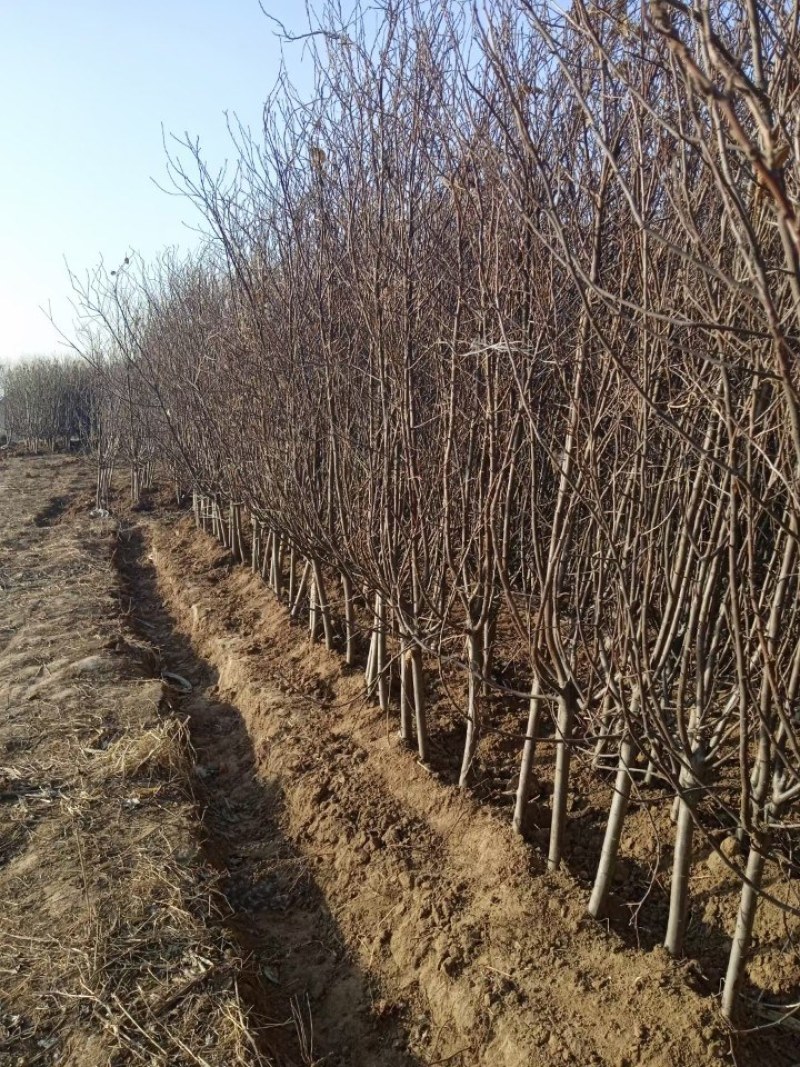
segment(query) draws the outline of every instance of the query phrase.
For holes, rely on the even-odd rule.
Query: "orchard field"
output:
[[[305,99],[280,75],[257,134],[232,124],[232,163],[212,174],[196,141],[171,142],[170,179],[199,213],[202,240],[193,253],[123,261],[72,281],[79,315],[75,360],[20,362],[4,375],[6,421],[13,446],[43,458],[8,457],[9,471],[53,463],[59,446],[92,455],[94,488],[78,509],[114,532],[123,614],[136,641],[172,661],[171,701],[185,710],[195,755],[194,795],[245,946],[261,936],[260,909],[303,893],[338,937],[348,981],[333,980],[331,941],[321,937],[318,989],[305,1003],[321,1043],[343,1040],[429,1063],[614,1063],[797,1062],[800,750],[800,165],[800,16],[789,2],[546,3],[499,0],[480,9],[451,0],[389,0],[345,15],[333,4],[314,14],[303,45],[316,82]],[[69,492],[40,505],[38,530],[72,513]],[[284,951],[314,958],[305,913]],[[261,860],[282,872],[275,893],[260,886]],[[301,1046],[310,1024],[296,998],[290,1007]]]
[[[179,508],[169,492],[147,491],[134,511],[121,484],[111,489],[115,518],[96,511],[93,467],[75,457],[14,455],[1,461],[2,571],[0,882],[2,905],[0,1064],[353,1064],[660,1065],[793,1064],[796,1034],[774,1026],[742,1034],[724,1025],[716,1000],[740,884],[709,848],[696,856],[688,944],[699,963],[675,963],[658,942],[668,902],[668,861],[659,862],[672,826],[647,798],[634,799],[609,922],[598,924],[585,910],[603,834],[604,789],[571,804],[566,864],[548,872],[546,781],[554,761],[543,757],[541,789],[532,805],[529,844],[512,830],[513,764],[508,746],[491,750],[503,771],[482,772],[473,790],[459,788],[458,722],[443,691],[430,705],[444,725],[432,733],[429,763],[414,758],[339,651],[315,643],[259,576],[196,526],[187,501]],[[791,952],[791,917],[762,902],[746,993],[769,1003],[791,995],[799,976]],[[765,1026],[773,1013],[748,1008],[746,1029]],[[776,868],[766,884],[779,895],[785,884]]]

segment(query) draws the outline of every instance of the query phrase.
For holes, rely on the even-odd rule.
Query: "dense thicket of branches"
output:
[[[47,357],[22,360],[0,371],[0,393],[5,403],[5,433],[9,440],[17,439],[31,449],[46,447],[53,449],[58,445],[68,447],[70,442],[88,448],[95,424],[95,392],[93,388],[94,372],[83,360]]]
[[[428,754],[424,670],[428,657],[463,658],[469,679],[461,784],[469,783],[500,631],[523,647],[532,689],[514,822],[522,829],[537,741],[549,715],[555,720],[557,749],[548,862],[561,862],[574,745],[595,746],[598,774],[615,771],[608,830],[589,911],[604,914],[632,782],[656,782],[676,799],[676,831],[667,948],[682,952],[693,838],[698,828],[731,826],[743,843],[742,898],[722,1007],[733,1013],[767,856],[780,849],[800,796],[798,559],[800,419],[796,366],[800,320],[800,106],[798,7],[783,0],[655,0],[646,6],[576,1],[564,12],[534,0],[499,0],[481,18],[454,2],[386,2],[379,27],[327,18],[306,47],[316,46],[317,93],[308,104],[282,84],[265,108],[263,141],[240,135],[236,171],[215,179],[191,144],[173,166],[175,181],[200,207],[214,236],[207,249],[186,262],[133,263],[112,278],[100,272],[81,293],[96,348],[107,362],[106,439],[141,473],[156,458],[195,497],[198,517],[243,556],[242,509],[253,517],[253,559],[281,593],[288,577],[293,606],[309,591],[312,630],[334,639],[333,599],[340,603],[349,660],[357,605],[374,620],[365,684],[387,708],[389,656],[400,656],[402,735]]]

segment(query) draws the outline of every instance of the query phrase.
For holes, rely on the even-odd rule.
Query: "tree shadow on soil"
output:
[[[159,668],[149,667],[153,676],[166,669],[184,676],[194,686],[189,696],[166,695],[161,709],[187,716],[196,759],[193,787],[202,811],[205,857],[223,875],[222,888],[231,910],[224,921],[228,935],[249,963],[238,975],[239,991],[264,1039],[264,1049],[284,1048],[288,1062],[343,1067],[372,1064],[388,1067],[415,1067],[422,1062],[408,1051],[409,1031],[401,1011],[378,1001],[367,973],[352,959],[307,858],[298,852],[281,829],[284,799],[280,785],[259,775],[257,756],[240,710],[232,704],[218,702],[206,695],[217,682],[217,672],[178,631],[158,591],[154,568],[147,560],[146,538],[140,526],[121,530],[115,558],[122,586],[123,611],[134,634],[155,649]]]
[[[43,508],[34,516],[33,525],[40,528],[56,525],[60,520],[72,500],[72,495],[61,495],[55,497]]]

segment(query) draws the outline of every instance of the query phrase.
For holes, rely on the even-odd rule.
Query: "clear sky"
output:
[[[278,73],[282,45],[255,0],[70,0],[0,0],[0,364],[26,354],[59,352],[59,338],[39,308],[50,303],[56,320],[68,333],[73,318],[65,260],[78,275],[95,266],[102,257],[110,266],[119,263],[130,248],[150,257],[166,245],[188,246],[195,239],[184,223],[196,224],[197,216],[187,201],[159,192],[152,179],[167,184],[162,132],[199,136],[204,156],[216,167],[232,154],[224,114],[230,112],[255,131],[260,129],[262,104]],[[310,90],[312,70],[301,43],[285,44],[282,50],[293,81],[305,92]],[[281,0],[264,0],[264,7],[294,33],[308,26],[303,4]]]

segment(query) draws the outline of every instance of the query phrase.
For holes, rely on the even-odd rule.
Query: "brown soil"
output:
[[[700,856],[693,879],[699,897],[690,938],[701,964],[675,964],[657,945],[665,866],[651,859],[669,837],[668,814],[643,797],[628,824],[616,916],[609,929],[585,918],[586,889],[606,811],[596,783],[573,808],[567,870],[547,875],[539,851],[510,833],[506,777],[513,773],[516,747],[499,733],[483,744],[484,765],[504,768],[479,778],[481,800],[450,785],[450,736],[443,696],[433,773],[402,748],[392,724],[362,699],[360,673],[344,670],[339,657],[311,644],[266,587],[169,507],[167,497],[124,522],[117,551],[126,633],[116,666],[141,672],[175,671],[193,683],[188,697],[166,689],[158,722],[188,720],[193,750],[192,789],[202,811],[201,856],[212,863],[226,902],[209,925],[234,960],[238,1004],[260,1049],[281,1034],[280,1055],[289,1062],[392,1065],[649,1065],[689,1067],[728,1063],[782,1067],[797,1063],[797,1034],[773,1028],[742,1035],[729,1033],[719,1018],[716,999],[725,928],[735,907],[736,888],[712,860]],[[68,488],[52,486],[55,460],[17,461],[16,473],[50,481],[50,496],[32,509],[29,526],[38,536],[87,521],[90,476],[60,460]],[[797,957],[785,949],[793,933],[781,911],[763,908],[751,989],[786,998],[797,991]],[[651,893],[631,927],[626,903],[652,881]],[[10,892],[3,880],[15,861],[0,870],[0,894]],[[106,1063],[66,1057],[41,1062]],[[210,1063],[234,1062],[201,1052]],[[511,708],[508,732],[519,731]]]

